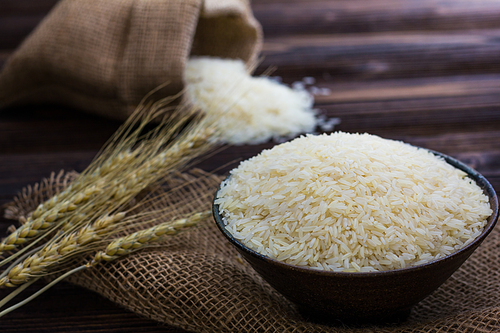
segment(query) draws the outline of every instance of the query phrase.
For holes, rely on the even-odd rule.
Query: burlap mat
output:
[[[72,283],[87,288],[140,315],[168,325],[195,332],[423,332],[500,332],[500,275],[500,234],[497,226],[483,244],[445,284],[415,307],[407,321],[397,326],[350,327],[340,326],[330,327],[308,322],[302,318],[294,306],[275,291],[252,270],[238,255],[217,229],[213,221],[209,219],[198,226],[168,240],[160,247],[150,248],[130,255],[114,262],[103,264],[69,279]],[[172,217],[178,213],[211,208],[211,200],[222,177],[206,173],[199,170],[194,170],[188,173],[172,175],[166,179],[166,185],[160,191],[170,191],[171,195],[163,201],[154,204],[161,207],[171,207]],[[35,186],[24,189],[6,209],[8,218],[18,218],[34,208],[37,203],[64,187],[72,179],[72,175],[54,175]]]
[[[0,73],[0,107],[19,104],[54,103],[118,119],[125,119],[135,108],[143,97],[158,86],[169,83],[162,92],[162,97],[178,93],[183,87],[182,77],[186,62],[190,56],[199,55],[241,59],[252,65],[260,51],[262,40],[262,29],[252,14],[248,0],[61,0],[8,60]]]

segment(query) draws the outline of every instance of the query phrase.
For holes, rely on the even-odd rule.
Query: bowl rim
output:
[[[440,264],[468,251],[472,247],[478,247],[494,228],[497,222],[499,215],[499,204],[498,197],[494,188],[484,176],[471,167],[460,161],[454,158],[439,152],[429,149],[418,147],[417,148],[424,149],[443,159],[449,164],[465,172],[469,178],[476,182],[476,184],[482,188],[484,193],[488,196],[491,208],[493,212],[487,219],[487,223],[480,235],[471,242],[462,248],[446,256],[419,265],[383,271],[367,272],[345,272],[329,271],[302,266],[291,265],[264,255],[246,246],[234,238],[234,236],[226,229],[219,212],[219,205],[215,203],[221,186],[224,181],[228,179],[231,175],[227,176],[220,184],[214,196],[212,203],[212,211],[217,227],[230,242],[241,250],[256,258],[268,261],[275,265],[305,273],[318,275],[354,278],[374,277],[381,276],[404,274],[421,270],[427,269]]]

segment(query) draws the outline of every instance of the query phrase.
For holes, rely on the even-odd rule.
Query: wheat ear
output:
[[[95,201],[102,202],[112,198],[115,202],[108,206],[114,208],[124,204],[134,196],[166,173],[182,166],[197,155],[207,151],[216,140],[212,140],[216,133],[212,122],[208,122],[201,116],[196,117],[193,109],[180,108],[164,120],[150,133],[141,137],[141,132],[147,124],[171,110],[165,106],[166,101],[160,101],[148,106],[140,106],[135,114],[117,133],[108,145],[88,168],[66,189],[42,204],[36,209],[24,224],[0,242],[0,255],[5,252],[15,250],[18,246],[38,238],[59,225],[67,222],[73,213],[98,193],[108,197]],[[9,257],[1,263],[4,264],[15,257]],[[93,207],[87,207],[86,211],[92,211]]]
[[[103,235],[107,233],[108,229],[124,218],[125,213],[121,212],[113,215],[100,217],[97,221],[82,228],[76,231],[49,243],[34,254],[28,257],[23,261],[10,269],[5,276],[0,279],[0,286],[14,287],[25,283],[34,278],[48,273],[48,269],[55,264],[60,264],[62,259],[66,258],[69,253],[75,252],[90,243],[100,239]]]
[[[69,188],[63,192],[53,197],[39,206],[32,214],[25,223],[0,242],[0,254],[6,251],[14,250],[18,245],[23,244],[32,239],[40,236],[52,228],[67,217],[69,213],[75,210],[80,206],[84,204],[100,190],[96,185],[95,185],[73,195],[67,195],[74,190]]]
[[[210,210],[193,214],[188,217],[167,222],[158,225],[129,235],[112,241],[103,251],[99,251],[94,257],[92,261],[84,265],[79,266],[65,273],[54,280],[43,288],[22,301],[0,312],[0,318],[15,310],[31,301],[56,284],[74,273],[93,267],[103,261],[111,261],[128,254],[143,248],[161,240],[166,236],[173,236],[179,233],[182,229],[190,227],[207,218],[211,215]],[[23,284],[5,298],[0,301],[0,308],[16,296],[39,278],[39,276],[35,276],[35,278]],[[88,239],[88,237],[83,238]]]
[[[165,236],[172,236],[177,234],[184,228],[190,227],[207,218],[211,215],[211,211],[206,211],[193,214],[189,217],[163,223],[147,229],[139,231],[113,241],[107,246],[105,250],[99,251],[94,257],[89,266],[94,266],[102,261],[111,261],[128,254],[143,248],[162,239]]]

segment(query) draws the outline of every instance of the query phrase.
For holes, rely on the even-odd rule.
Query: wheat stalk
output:
[[[118,173],[117,166],[129,164],[138,152],[122,151],[106,161],[103,165],[90,174],[81,174],[65,189],[52,197],[38,206],[26,220],[24,224],[18,228],[0,242],[0,254],[16,249],[19,245],[24,244],[45,234],[61,224],[70,221],[75,221],[74,217],[82,214],[81,209],[104,190],[106,177]],[[87,211],[93,208],[88,207]],[[78,210],[78,214],[73,213]]]
[[[180,168],[196,156],[207,151],[217,142],[214,122],[196,114],[193,109],[178,108],[167,118],[166,113],[172,110],[165,105],[169,100],[162,100],[150,105],[141,106],[117,132],[106,147],[83,173],[65,190],[39,206],[24,224],[0,242],[0,254],[17,249],[19,245],[35,240],[61,225],[66,230],[75,225],[76,221],[81,222],[78,216],[94,217],[91,212],[95,211],[95,207],[107,206],[108,210],[115,210],[125,205],[141,191],[169,172]],[[144,135],[142,133],[146,125],[163,117],[154,130]],[[0,266],[15,258],[15,254],[1,262]]]
[[[40,205],[38,207],[27,220],[26,223],[21,226],[0,242],[0,254],[6,251],[14,250],[18,245],[26,243],[29,240],[37,237],[43,234],[68,217],[68,213],[76,210],[79,206],[84,204],[101,190],[95,185],[73,195],[73,190],[72,186]]]
[[[0,266],[19,257],[16,261],[0,275],[0,286],[18,287],[0,302],[0,306],[4,305],[28,286],[42,276],[68,270],[71,259],[79,258],[100,248],[105,240],[110,241],[117,232],[123,231],[127,225],[137,230],[141,225],[152,224],[147,218],[148,214],[160,216],[166,211],[141,212],[123,219],[125,212],[130,212],[130,204],[141,191],[156,184],[170,172],[178,171],[194,158],[208,151],[219,143],[220,132],[216,125],[216,120],[187,107],[173,109],[168,106],[169,98],[153,103],[142,103],[103,148],[92,162],[67,188],[37,207],[24,224],[0,242],[0,254],[9,251],[18,250],[1,262]],[[2,316],[35,297],[58,281],[79,270],[92,267],[102,261],[110,261],[154,243],[166,236],[174,235],[206,218],[211,212],[203,212],[170,222],[166,222],[111,241],[105,249],[98,252],[90,263],[66,272],[47,286],[24,301],[0,313]],[[39,249],[29,250],[44,238],[49,240]],[[147,126],[154,123],[154,129],[147,131]],[[25,245],[20,251],[18,245]]]
[[[0,286],[14,287],[27,282],[32,279],[48,273],[48,269],[56,264],[60,264],[63,258],[68,257],[68,254],[79,250],[86,245],[97,240],[100,240],[107,230],[123,218],[126,214],[122,212],[116,214],[102,217],[95,222],[84,227],[63,237],[54,239],[55,241],[50,242],[34,254],[26,258],[25,260],[11,268],[6,275],[0,278]]]
[[[93,246],[95,242],[105,239],[109,239],[114,234],[119,233],[128,226],[132,226],[135,230],[143,225],[152,225],[155,221],[164,219],[165,214],[169,212],[169,207],[148,211],[140,211],[125,218],[126,212],[122,212],[110,215],[101,212],[96,214],[100,216],[95,222],[79,228],[78,225],[85,221],[85,216],[74,215],[74,218],[82,221],[72,221],[73,228],[65,231],[61,230],[61,236],[55,236],[45,245],[41,248],[6,270],[0,276],[0,286],[15,287],[53,271],[74,256],[82,255],[91,251],[100,244]],[[195,214],[187,218],[161,224],[149,229],[130,235],[129,241],[139,237],[138,242],[131,249],[135,249],[139,243],[153,242],[164,234],[175,235],[181,228],[190,226],[202,219],[207,217],[208,212]],[[121,255],[124,248],[128,248],[124,239],[120,239],[115,242],[105,251],[99,254],[101,259],[110,260],[111,250],[120,243],[122,248],[117,255]],[[147,198],[129,210],[132,211],[145,206],[149,200],[161,200],[161,196],[168,196],[169,192],[165,192],[152,198]],[[108,210],[105,208],[100,209],[104,212]]]
[[[211,211],[197,212],[185,218],[162,223],[150,228],[136,232],[114,240],[103,250],[96,253],[91,262],[74,268],[63,274],[41,289],[24,300],[0,312],[0,317],[5,315],[26,304],[59,282],[71,275],[82,270],[93,267],[103,261],[109,262],[126,255],[152,245],[168,236],[172,236],[176,235],[184,229],[195,225],[211,215]],[[64,256],[64,250],[74,251],[74,247],[77,246],[75,240],[80,239],[84,242],[94,238],[96,234],[99,234],[99,230],[104,230],[110,227],[113,223],[111,220],[124,218],[122,216],[110,216],[107,221],[100,221],[100,227],[95,226],[94,231],[89,225],[88,232],[79,232],[79,236],[68,237],[67,245],[55,245],[54,249],[44,252],[48,254],[58,253]],[[0,301],[0,307],[2,307],[30,285],[38,280],[40,272],[48,266],[46,266],[41,269],[35,268],[36,274],[32,274],[34,271],[22,273],[23,268],[19,269],[15,279],[9,282],[16,287],[16,282],[21,285],[9,295]],[[39,260],[40,256],[30,262],[43,263],[43,260]],[[56,255],[47,260],[52,263]],[[65,244],[65,241],[61,240],[59,244]]]

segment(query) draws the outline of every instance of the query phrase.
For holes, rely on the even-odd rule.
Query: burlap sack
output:
[[[493,231],[483,244],[445,284],[415,307],[408,321],[396,326],[349,327],[340,325],[331,327],[310,322],[301,317],[294,306],[275,291],[252,270],[238,255],[217,229],[210,218],[199,226],[166,241],[162,246],[144,250],[110,263],[106,263],[70,278],[71,282],[97,292],[118,304],[142,316],[182,329],[195,332],[384,332],[416,333],[433,332],[500,332],[500,226]],[[155,204],[170,208],[172,214],[210,208],[211,200],[222,177],[194,170],[189,173],[173,175],[166,179],[166,187],[161,190],[175,189],[168,198]],[[10,218],[18,218],[34,208],[46,195],[50,195],[65,187],[72,177],[60,174],[24,190],[7,209]]]
[[[160,85],[169,82],[162,96],[175,94],[183,88],[182,75],[187,59],[192,55],[202,55],[241,59],[252,65],[261,49],[262,35],[260,24],[254,18],[247,0],[61,0],[7,61],[0,75],[0,107],[19,104],[55,103],[123,120],[130,114],[145,95]]]

